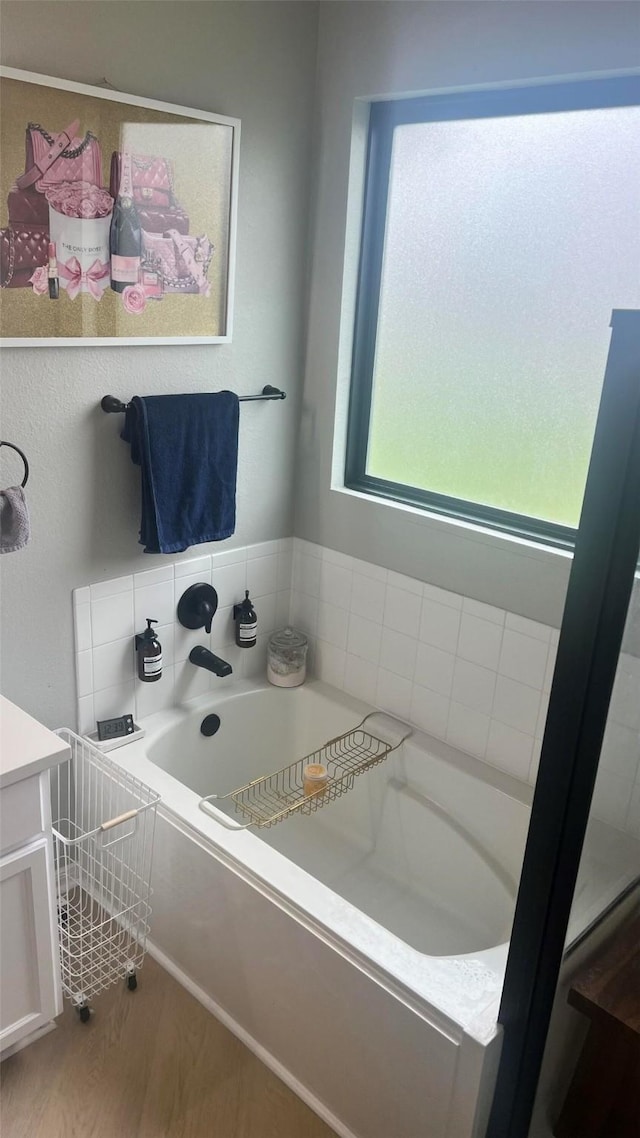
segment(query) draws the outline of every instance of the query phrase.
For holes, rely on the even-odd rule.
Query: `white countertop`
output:
[[[70,751],[69,747],[64,741],[17,706],[4,697],[0,695],[0,788],[29,777],[64,761],[69,757]]]

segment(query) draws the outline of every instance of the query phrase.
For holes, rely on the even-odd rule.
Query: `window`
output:
[[[571,547],[578,523],[609,341],[611,310],[640,307],[640,135],[639,78],[627,77],[374,103],[371,111],[346,460],[345,486],[559,546]]]

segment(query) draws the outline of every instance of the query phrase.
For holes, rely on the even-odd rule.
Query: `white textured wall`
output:
[[[237,533],[230,543],[240,545],[290,534],[293,486],[297,487],[295,531],[299,536],[550,624],[560,621],[569,560],[505,546],[451,526],[330,491],[331,445],[338,370],[348,368],[348,352],[338,357],[353,100],[357,97],[633,66],[636,61],[638,6],[624,3],[303,3],[69,0],[45,3],[5,1],[2,6],[2,62],[92,84],[106,78],[122,90],[241,117],[242,127],[234,344],[186,348],[24,349],[2,352],[2,435],[27,449],[32,465],[29,499],[35,536],[26,551],[2,558],[2,685],[5,693],[49,724],[71,721],[74,707],[70,588],[148,567],[159,560],[142,554],[137,544],[138,477],[118,436],[119,421],[97,410],[101,395],[229,388],[248,394],[268,382],[284,386],[291,397],[284,403],[243,407]],[[320,23],[313,222],[310,248],[307,243],[307,204],[318,15]],[[293,474],[305,332],[305,257],[313,256],[300,451]]]
[[[357,193],[351,196],[346,224],[354,100],[455,87],[629,68],[638,63],[638,6],[631,3],[569,2],[321,3],[319,11],[317,122],[318,151],[315,177],[310,306],[295,523],[295,535],[548,624],[559,624],[570,563],[567,557],[538,553],[515,543],[497,542],[454,525],[331,490],[331,441],[339,380],[339,410],[343,414],[351,359],[348,331],[352,321],[358,249],[360,203]],[[338,351],[342,315],[347,332]]]
[[[303,315],[311,113],[315,74],[317,10],[315,3],[120,2],[7,2],[2,4],[2,63],[95,85],[105,76],[119,90],[238,117],[242,120],[234,337],[232,345],[150,348],[18,349],[2,351],[2,437],[23,446],[32,464],[28,493],[33,532],[32,543],[23,551],[2,558],[2,692],[50,726],[74,722],[74,702],[71,588],[160,565],[164,559],[143,554],[136,541],[139,516],[139,475],[118,435],[122,418],[105,416],[98,408],[101,396],[232,389],[242,394],[258,392],[266,382],[285,388],[288,401],[242,406],[241,419],[237,534],[221,548],[289,535],[291,531],[293,466],[303,352]],[[2,477],[10,481],[15,469],[2,452]],[[6,206],[1,203],[0,224],[6,224]]]

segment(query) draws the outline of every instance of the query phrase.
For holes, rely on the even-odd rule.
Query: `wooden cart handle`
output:
[[[101,824],[100,829],[102,831],[108,830],[132,818],[136,817],[138,813],[138,809],[132,809]]]

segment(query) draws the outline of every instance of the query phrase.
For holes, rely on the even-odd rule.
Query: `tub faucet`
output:
[[[219,677],[224,677],[232,673],[232,666],[227,662],[217,656],[204,646],[199,645],[193,648],[189,655],[189,661],[196,666],[204,668],[210,671]]]

